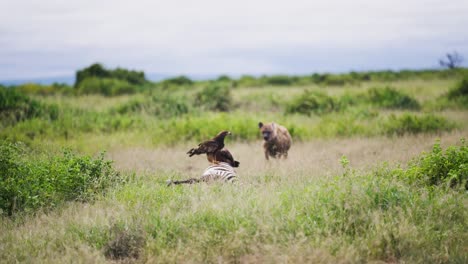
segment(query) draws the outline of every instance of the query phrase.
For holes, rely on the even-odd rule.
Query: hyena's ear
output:
[[[261,122],[258,123],[259,128],[262,128],[263,127],[263,123]]]

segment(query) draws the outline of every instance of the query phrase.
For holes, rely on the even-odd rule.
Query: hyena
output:
[[[274,158],[280,158],[282,157],[287,158],[288,154],[288,150],[289,150],[291,146],[292,140],[291,136],[288,131],[285,127],[275,123],[274,122],[266,124],[259,122],[258,126],[261,132],[264,141],[263,145],[265,154],[265,157],[268,161],[270,156]]]

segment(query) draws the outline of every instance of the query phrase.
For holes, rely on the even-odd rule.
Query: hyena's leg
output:
[[[266,149],[265,151],[265,156],[266,160],[269,160],[269,153]]]
[[[284,159],[287,159],[288,157],[288,152],[284,152],[283,155]]]
[[[174,185],[185,184],[191,184],[200,182],[200,179],[194,178],[190,178],[190,179],[178,181],[171,181],[173,180],[168,181],[167,186],[173,185],[174,183]]]

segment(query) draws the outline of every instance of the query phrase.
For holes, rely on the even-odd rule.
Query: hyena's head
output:
[[[261,122],[260,121],[258,125],[261,132],[262,136],[265,141],[269,141],[273,139],[276,135],[275,130],[275,123],[272,123],[264,124]]]

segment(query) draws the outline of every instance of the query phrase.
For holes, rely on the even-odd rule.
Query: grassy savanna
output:
[[[105,95],[75,93],[73,89],[93,90],[78,86],[62,92],[50,93],[26,92],[14,86],[6,89],[18,90],[20,95],[2,91],[2,182],[0,242],[0,260],[7,262],[103,262],[114,261],[159,263],[174,262],[248,262],[275,263],[279,262],[346,263],[367,262],[468,263],[468,200],[466,191],[468,174],[467,124],[468,118],[462,75],[444,72],[407,74],[403,72],[395,75],[375,73],[364,81],[353,75],[336,75],[311,83],[304,77],[241,78],[234,81],[225,77],[212,82],[192,82],[181,77],[158,83],[144,83],[134,88],[118,81],[119,89],[108,88]],[[226,139],[226,145],[241,164],[237,171],[240,180],[235,184],[202,184],[168,187],[165,180],[198,177],[207,165],[205,157],[187,157],[185,152],[201,140],[209,138],[224,128],[234,133]],[[293,145],[287,160],[265,161],[257,125],[259,121],[275,121],[288,127],[293,137]]]

